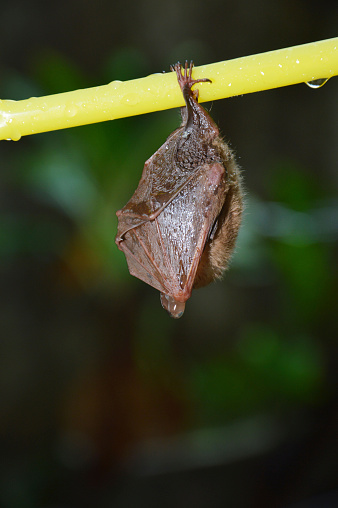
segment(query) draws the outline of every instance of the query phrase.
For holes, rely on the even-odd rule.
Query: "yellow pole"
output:
[[[22,136],[120,118],[182,106],[184,102],[174,74],[170,72],[163,74],[154,74],[147,77],[124,82],[114,81],[106,85],[48,96],[17,101],[0,100],[0,139],[19,140]],[[198,85],[200,92],[200,102],[215,100],[232,96],[255,92],[338,75],[338,37],[330,39],[207,65],[195,67],[193,73],[194,78],[206,77],[212,80],[212,84],[202,83]]]

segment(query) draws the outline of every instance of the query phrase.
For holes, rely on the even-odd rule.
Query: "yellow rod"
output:
[[[174,73],[169,72],[164,74],[154,74],[147,77],[124,82],[114,81],[106,85],[47,96],[17,101],[7,100],[0,100],[0,139],[18,140],[25,135],[61,129],[178,107],[185,104]],[[198,85],[200,102],[210,101],[314,80],[322,78],[329,78],[338,74],[338,37],[330,39],[211,64],[195,67],[193,73],[194,78],[208,77],[213,83],[202,83]]]

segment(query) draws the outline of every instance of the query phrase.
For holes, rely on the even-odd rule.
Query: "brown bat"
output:
[[[181,317],[193,289],[201,287],[222,276],[226,268],[235,245],[243,210],[240,172],[230,149],[220,136],[218,128],[209,115],[198,102],[198,90],[191,91],[192,85],[209,79],[192,79],[193,62],[186,63],[183,72],[180,62],[171,67],[176,74],[186,105],[181,109],[182,125],[170,135],[164,144],[146,161],[138,187],[129,202],[118,213],[118,232],[115,243],[125,253],[130,273],[159,290],[162,305],[174,319]]]

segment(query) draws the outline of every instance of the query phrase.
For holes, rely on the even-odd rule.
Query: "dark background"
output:
[[[331,507],[337,504],[337,238],[338,78],[333,78],[318,91],[299,85],[218,101],[209,106],[226,139],[230,139],[244,173],[247,207],[234,259],[224,281],[194,292],[182,319],[174,322],[160,306],[158,292],[129,275],[124,257],[115,245],[116,213],[135,191],[144,163],[180,122],[178,109],[23,138],[18,142],[1,142],[0,201],[0,506],[5,508],[142,507]],[[165,70],[177,60],[193,59],[199,65],[338,36],[338,2],[304,0],[220,1],[123,2],[78,0],[51,2],[19,0],[1,3],[0,64],[0,98],[21,99],[140,77]]]

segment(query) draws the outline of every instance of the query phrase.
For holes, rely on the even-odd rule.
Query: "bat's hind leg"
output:
[[[211,80],[207,78],[202,78],[196,80],[192,79],[192,69],[195,64],[191,60],[189,66],[187,59],[185,62],[184,69],[180,62],[175,64],[170,67],[171,71],[176,72],[178,82],[183,93],[186,89],[190,90],[193,85],[197,83],[204,82],[211,82]],[[183,73],[181,72],[183,68]]]

